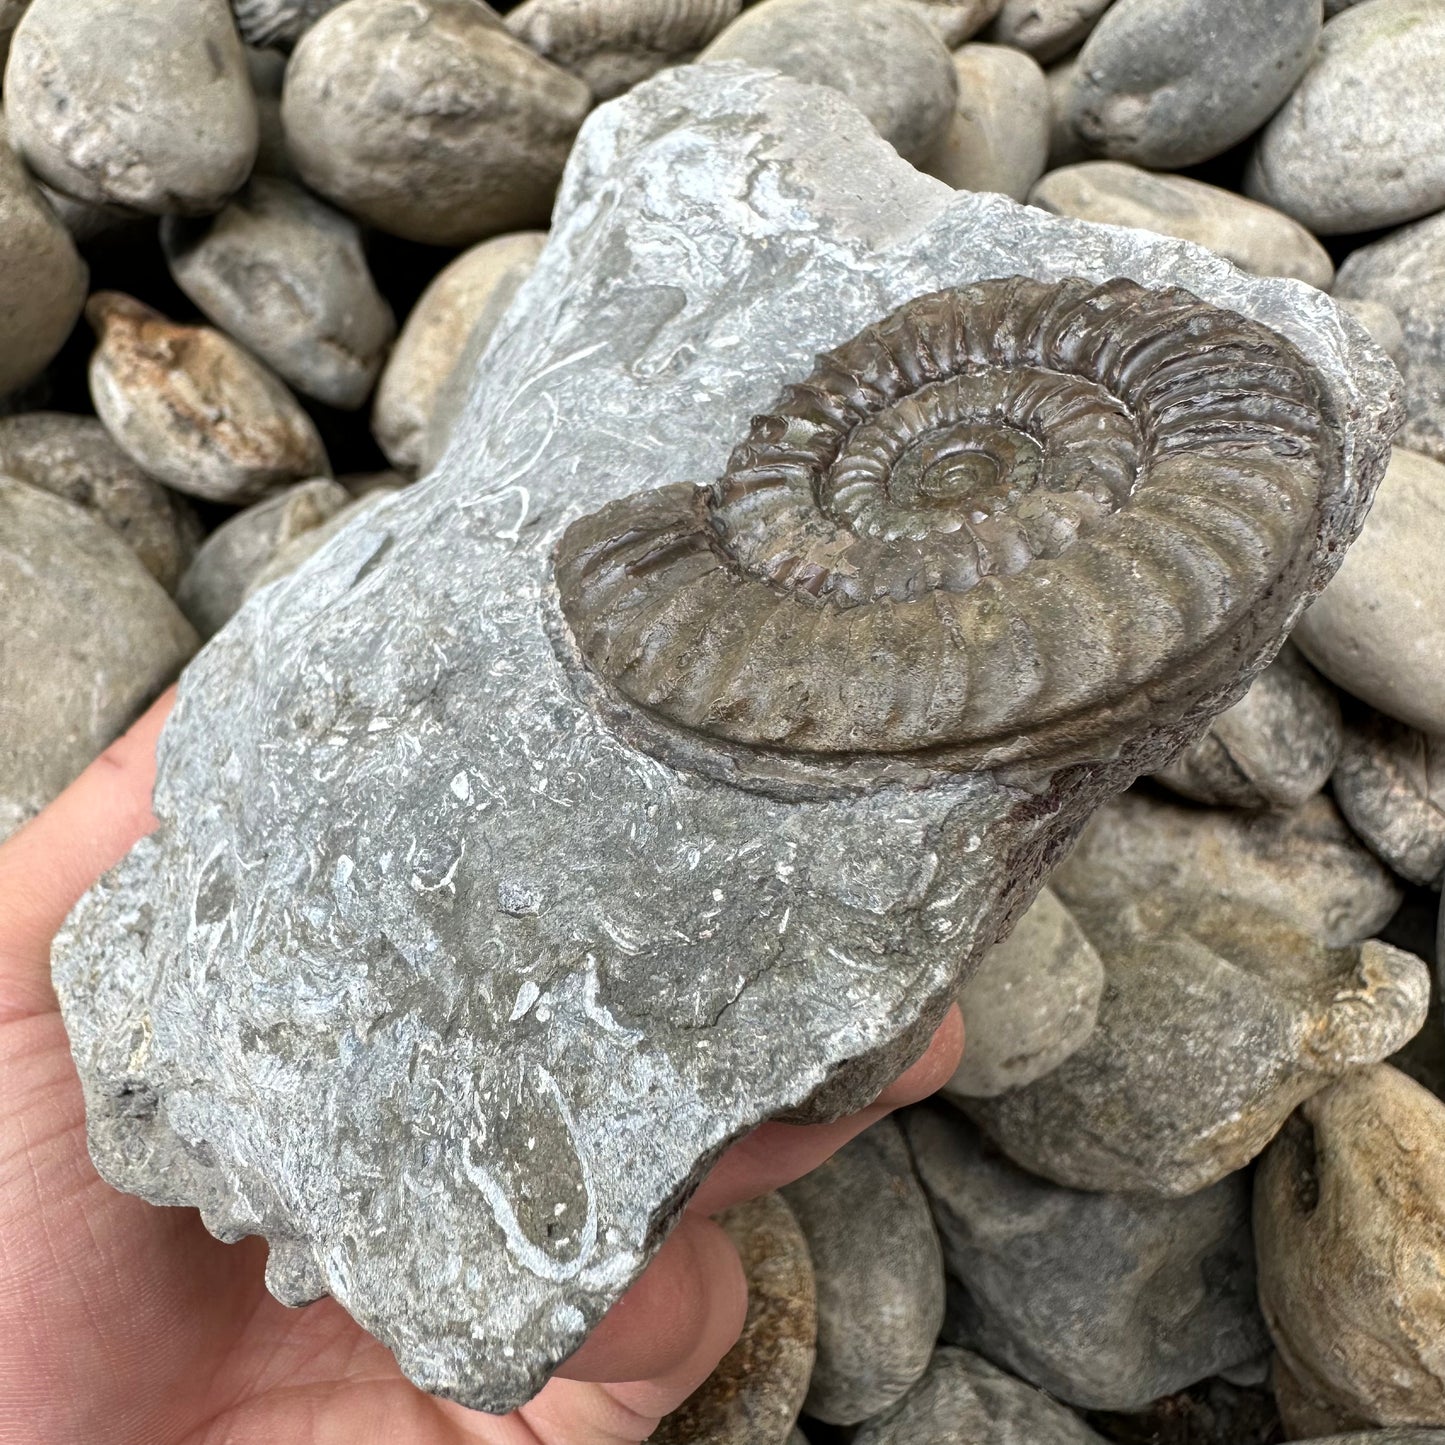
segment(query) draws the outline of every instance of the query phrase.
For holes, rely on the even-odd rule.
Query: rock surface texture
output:
[[[1257,1305],[1248,1178],[1238,1174],[1183,1200],[1072,1191],[1030,1175],[1003,1156],[966,1119],[948,1109],[931,1106],[907,1112],[904,1128],[938,1225],[950,1277],[947,1339],[979,1351],[1062,1400],[1084,1408],[1130,1411],[1250,1359],[1269,1346]]]
[[[107,1179],[157,1201],[198,1204],[215,1233],[269,1237],[268,1285],[286,1301],[333,1294],[426,1388],[496,1412],[528,1398],[639,1273],[683,1201],[723,1147],[768,1117],[828,1118],[861,1105],[922,1049],[980,952],[996,940],[1101,797],[1155,766],[1242,692],[1357,529],[1397,420],[1390,365],[1325,296],[1244,274],[1188,244],[1046,217],[1001,198],[955,192],[911,168],[834,92],[737,65],[668,71],[595,113],[570,160],[548,246],[483,360],[468,410],[437,473],[347,527],[292,576],[258,593],[193,664],[168,727],[154,802],[160,827],[78,905],[55,948],[55,976],[87,1096],[92,1153]],[[1279,573],[1234,577],[1240,613],[1203,611],[1222,648],[1205,654],[1159,596],[1140,589],[1137,614],[1090,613],[1040,706],[1063,707],[1069,683],[1103,687],[1087,717],[1046,728],[1026,698],[969,689],[959,772],[902,735],[932,726],[921,690],[898,723],[841,755],[730,739],[797,728],[794,698],[759,690],[752,713],[707,713],[700,728],[629,699],[645,685],[595,589],[657,583],[657,569],[613,571],[614,523],[639,514],[675,531],[696,521],[686,483],[719,478],[760,411],[834,347],[925,292],[1023,272],[1050,282],[984,286],[915,308],[893,366],[914,364],[926,334],[993,349],[1031,325],[1105,349],[1059,365],[1108,367],[1123,336],[1180,348],[1183,322],[1263,350],[1317,397],[1258,434],[1224,402],[1224,435],[1257,437],[1226,466],[1208,456],[1210,409],[1192,396],[1189,423],[1204,425],[1178,483],[1243,490],[1276,541],[1231,556],[1272,558]],[[902,470],[942,498],[1034,456],[1014,432],[973,428],[963,407],[959,464],[910,448]],[[974,608],[1003,585],[1020,605],[1045,591],[1027,567],[939,602]],[[1079,501],[1104,568],[1125,535]],[[603,670],[584,666],[562,610],[582,592],[583,631]],[[1146,704],[1107,660],[1122,651],[1156,679]],[[1170,294],[1094,284],[1118,277],[1188,289],[1233,317]],[[768,606],[771,589],[739,572],[739,617]],[[749,446],[776,447],[803,434],[764,419]],[[703,705],[651,675],[658,709]],[[816,698],[860,681],[843,653]],[[1118,403],[1103,400],[1102,437],[1130,437]],[[1059,513],[1023,506],[1045,548]],[[784,626],[757,639],[767,653],[797,644]],[[1161,514],[1173,495],[1162,460],[1152,474]],[[734,576],[695,551],[708,587]],[[578,551],[600,535],[605,553],[590,572]],[[653,560],[680,567],[686,541]],[[898,383],[879,354],[868,373]],[[1064,641],[1040,622],[1040,647]]]

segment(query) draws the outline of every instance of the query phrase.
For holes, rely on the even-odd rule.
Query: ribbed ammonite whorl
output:
[[[918,297],[827,355],[761,417],[711,486],[670,485],[607,505],[566,530],[555,563],[562,607],[587,664],[632,702],[679,725],[738,744],[832,755],[941,751],[951,763],[983,756],[1106,755],[1121,726],[1217,685],[1220,652],[1245,654],[1267,597],[1309,560],[1329,459],[1317,390],[1305,360],[1276,333],[1179,290],[1149,290],[1127,281],[1042,283],[1016,277]]]

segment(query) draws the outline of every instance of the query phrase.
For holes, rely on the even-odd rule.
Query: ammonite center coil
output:
[[[1270,593],[1309,561],[1330,460],[1318,391],[1306,361],[1273,331],[1176,289],[1150,290],[1128,281],[1043,283],[1014,277],[918,297],[818,360],[817,369],[758,418],[714,484],[665,486],[611,503],[567,529],[555,560],[562,607],[585,662],[629,701],[674,724],[733,744],[826,756],[936,753],[950,766],[985,757],[1104,756],[1130,720],[1187,705],[1274,624],[1259,616]]]

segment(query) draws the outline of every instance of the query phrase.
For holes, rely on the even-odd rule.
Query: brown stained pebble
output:
[[[1240,702],[1215,718],[1207,732],[1154,776],[1173,790],[1199,802],[1252,809],[1297,807],[1324,788],[1342,752],[1342,724],[1339,700],[1333,689],[1313,670],[1296,649],[1287,644],[1270,667],[1260,674]]]
[[[307,184],[352,216],[393,234],[432,245],[467,245],[495,233],[546,223],[567,154],[593,99],[585,83],[536,54],[506,30],[493,10],[475,0],[349,0],[305,33],[287,68],[281,111],[292,158]]]
[[[1394,1068],[1379,1066],[1349,1075],[1305,1104],[1263,1159],[1256,1180],[1255,1215],[1262,1306],[1288,1380],[1279,1397],[1287,1428],[1295,1438],[1334,1418],[1353,1429],[1368,1425],[1445,1425],[1445,1104]]]
[[[167,591],[173,591],[200,539],[200,524],[189,504],[150,477],[116,445],[98,419],[54,412],[33,412],[0,419],[0,473],[42,488],[88,511],[119,534]]]
[[[585,81],[599,101],[617,96],[665,66],[690,59],[739,15],[743,0],[526,0],[506,16],[507,28],[539,54]]]
[[[648,1437],[652,1445],[783,1445],[795,1423],[805,1395],[814,1361],[817,1330],[817,1309],[812,1265],[800,1226],[780,1194],[774,1193],[724,1211],[717,1219],[738,1247],[748,1285],[748,1310],[741,1336],[706,1381]]]
[[[281,381],[225,336],[209,327],[180,325],[123,293],[99,291],[87,302],[86,313],[100,340],[89,369],[92,400],[111,437],[148,473],[178,490],[218,502],[243,504],[284,483],[331,473],[323,446],[313,423]]]

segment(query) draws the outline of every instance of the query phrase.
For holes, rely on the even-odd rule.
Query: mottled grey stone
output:
[[[981,1358],[958,1349],[942,1348],[937,1351],[926,1374],[903,1401],[874,1420],[867,1422],[853,1438],[853,1445],[986,1445],[1104,1445],[1103,1439],[1070,1412],[1039,1391],[992,1366]]]
[[[1329,950],[1307,933],[1261,910],[1220,902],[1209,892],[1082,892],[1075,889],[1066,864],[1052,883],[1104,963],[1106,981],[1095,1032],[1060,1066],[1032,1084],[991,1099],[962,1100],[962,1106],[1016,1162],[1035,1173],[1074,1188],[1179,1196],[1201,1190],[1244,1166],[1264,1149],[1296,1105],[1351,1068],[1378,1062],[1404,1045],[1426,1022],[1430,990],[1429,968],[1418,957],[1378,941]]]
[[[226,0],[154,0],[142,6],[75,0],[32,0],[14,35],[4,80],[4,105],[13,143],[39,178],[78,200],[126,207],[154,214],[201,214],[219,207],[245,180],[254,162],[258,138],[257,112],[244,54]]]
[[[817,1357],[803,1410],[811,1417],[834,1424],[854,1424],[895,1404],[927,1369],[944,1316],[943,1261],[933,1221],[896,1121],[888,1117],[858,1136],[818,1169],[782,1191],[802,1227],[815,1270],[818,1301]]]
[[[173,678],[198,645],[197,638],[168,595],[113,530],[69,502],[33,486],[0,475],[0,679],[0,838],[7,836],[58,794]]]
[[[1094,27],[1080,54],[1068,103],[1071,125],[1097,150],[1110,157],[1158,168],[1186,167],[1219,154],[1257,129],[1290,93],[1307,66],[1321,30],[1320,0],[1117,0]]]
[[[420,469],[426,453],[426,436],[440,393],[470,344],[476,349],[472,370],[515,294],[535,264],[547,237],[544,232],[525,232],[492,238],[464,252],[437,274],[409,313],[379,381],[372,417],[372,431],[392,465],[412,473]],[[447,425],[438,454],[451,428]],[[489,323],[479,329],[484,312]],[[499,305],[489,305],[495,295]]]
[[[1439,1284],[1445,1265],[1445,1104],[1396,1069],[1384,1065],[1354,1073],[1305,1104],[1264,1157],[1259,1170],[1254,1201],[1261,1305],[1293,1388],[1280,1399],[1285,1422],[1295,1437],[1334,1415],[1356,1425],[1445,1424],[1445,1298]]]
[[[1031,1176],[997,1152],[964,1117],[947,1108],[931,1106],[908,1111],[905,1129],[942,1238],[950,1285],[946,1339],[978,1351],[1059,1398],[1082,1408],[1130,1411],[1258,1355],[1270,1342],[1256,1303],[1248,1176],[1239,1173],[1189,1197],[1176,1200],[1070,1190]]]
[[[1021,52],[1002,45],[967,44],[954,52],[953,61],[958,78],[958,100],[944,135],[922,168],[959,189],[995,191],[1022,201],[1047,164],[1051,118],[1051,105],[1047,80],[1037,62]]]
[[[995,941],[1101,797],[1155,766],[1244,690],[1357,526],[1395,422],[1389,365],[1319,292],[1245,275],[1189,244],[1047,217],[997,196],[956,192],[902,162],[840,94],[731,64],[669,70],[595,112],[573,152],[547,248],[481,362],[467,414],[437,472],[344,530],[295,574],[257,594],[190,667],[162,746],[152,833],[81,902],[55,946],[55,976],[87,1094],[92,1152],[107,1179],[156,1200],[193,1203],[220,1236],[266,1235],[270,1288],[292,1302],[332,1293],[421,1386],[495,1412],[527,1398],[635,1278],[718,1151],[768,1117],[819,1119],[856,1109],[920,1052],[982,950]],[[1209,697],[1118,725],[1104,762],[1052,772],[938,774],[904,759],[876,771],[763,756],[714,757],[659,725],[636,731],[576,665],[558,624],[551,557],[568,523],[642,487],[717,475],[750,418],[815,355],[921,292],[1021,270],[1043,278],[1127,276],[1180,286],[1274,326],[1313,364],[1338,448],[1306,572],[1250,617],[1256,640],[1209,677]]]
[[[1397,446],[1364,528],[1333,582],[1303,616],[1292,637],[1311,662],[1340,688],[1392,716],[1426,732],[1445,733],[1445,571],[1438,563],[1445,550],[1445,464]]]
[[[1262,133],[1244,179],[1248,193],[1292,215],[1319,234],[1359,232],[1413,219],[1445,206],[1445,119],[1439,105],[1439,79],[1445,64],[1445,12],[1435,0],[1372,0],[1329,21],[1309,67],[1292,94]]]
[[[1041,63],[1047,63],[1063,56],[1083,42],[1112,0],[1004,0],[986,39],[997,43],[1012,46],[1031,54]]]
[[[216,215],[200,220],[168,217],[160,232],[170,271],[178,286],[215,325],[235,337],[302,393],[339,408],[358,409],[370,393],[395,332],[395,318],[372,279],[356,224],[290,181],[258,175]]]
[[[814,1281],[807,1240],[794,1213],[781,1195],[774,1193],[724,1211],[718,1219],[739,1251],[748,1287],[748,1312],[738,1340],[704,1383],[647,1438],[654,1445],[783,1445],[798,1416],[813,1365],[818,1318]]]
[[[1064,865],[1070,886],[1084,893],[1195,890],[1211,893],[1221,901],[1266,910],[1310,932],[1332,948],[1361,941],[1377,933],[1394,914],[1404,893],[1389,871],[1354,835],[1327,794],[1319,794],[1294,810],[1258,813],[1196,807],[1136,789],[1100,808]]]
[[[199,540],[200,523],[186,502],[151,478],[111,440],[103,425],[95,418],[51,412],[27,412],[0,420],[0,473],[42,488],[92,513],[118,533],[167,591],[173,591]]]
[[[305,32],[287,67],[281,113],[291,156],[306,184],[358,219],[407,239],[438,245],[467,245],[497,232],[545,224],[567,154],[592,97],[584,82],[540,57],[506,30],[490,7],[475,0],[348,0]]]
[[[1218,252],[1236,265],[1255,274],[1293,277],[1329,290],[1335,271],[1327,251],[1297,222],[1282,213],[1224,189],[1181,176],[1155,174],[1122,161],[1092,161],[1052,170],[1033,187],[1028,202],[1054,213],[1103,223],[1133,226],[1193,241]]]
[[[1398,314],[1392,307],[1373,300],[1340,295],[1336,288],[1335,297],[1342,310],[1359,322],[1396,365],[1403,368],[1406,355],[1403,327]]]
[[[1324,788],[1341,754],[1342,722],[1338,696],[1291,645],[1285,645],[1273,663],[1259,675],[1241,700],[1214,720],[1207,732],[1154,777],[1177,793],[1200,802],[1243,808],[1294,808]]]
[[[936,33],[912,10],[891,0],[764,0],[750,9],[699,55],[701,60],[730,60],[772,68],[792,77],[833,87],[848,96],[904,158],[923,164],[948,130],[957,97],[957,79],[948,51]]]
[[[286,544],[319,526],[351,503],[351,495],[339,484],[324,478],[294,485],[234,515],[207,537],[180,581],[176,594],[177,604],[204,639],[219,631],[240,607],[251,584]]]
[[[1056,894],[1045,886],[1005,939],[990,948],[957,997],[965,1023],[966,1049],[956,1072],[943,1087],[944,1094],[959,1097],[992,1097],[1033,1081],[1054,1069],[1081,1046],[1095,1028],[1104,982],[1103,963]]]
[[[301,531],[282,543],[246,585],[246,597],[275,581],[291,574],[346,526],[370,512],[396,491],[401,490],[403,484],[394,483],[377,486],[361,497],[353,499],[317,525]]]
[[[9,146],[5,123],[0,120],[0,396],[16,391],[34,380],[58,352],[81,314],[89,274],[66,228]]]
[[[1393,311],[1399,335],[1397,360],[1404,376],[1407,417],[1398,439],[1399,445],[1417,450],[1445,463],[1445,215],[1436,215],[1400,229],[1374,243],[1354,250],[1340,269],[1335,289],[1339,296],[1357,304],[1371,301]]]
[[[1362,708],[1347,721],[1342,754],[1333,777],[1333,791],[1344,816],[1354,829],[1392,869],[1410,882],[1426,886],[1438,885],[1445,870],[1445,738],[1420,732],[1383,715]]]

